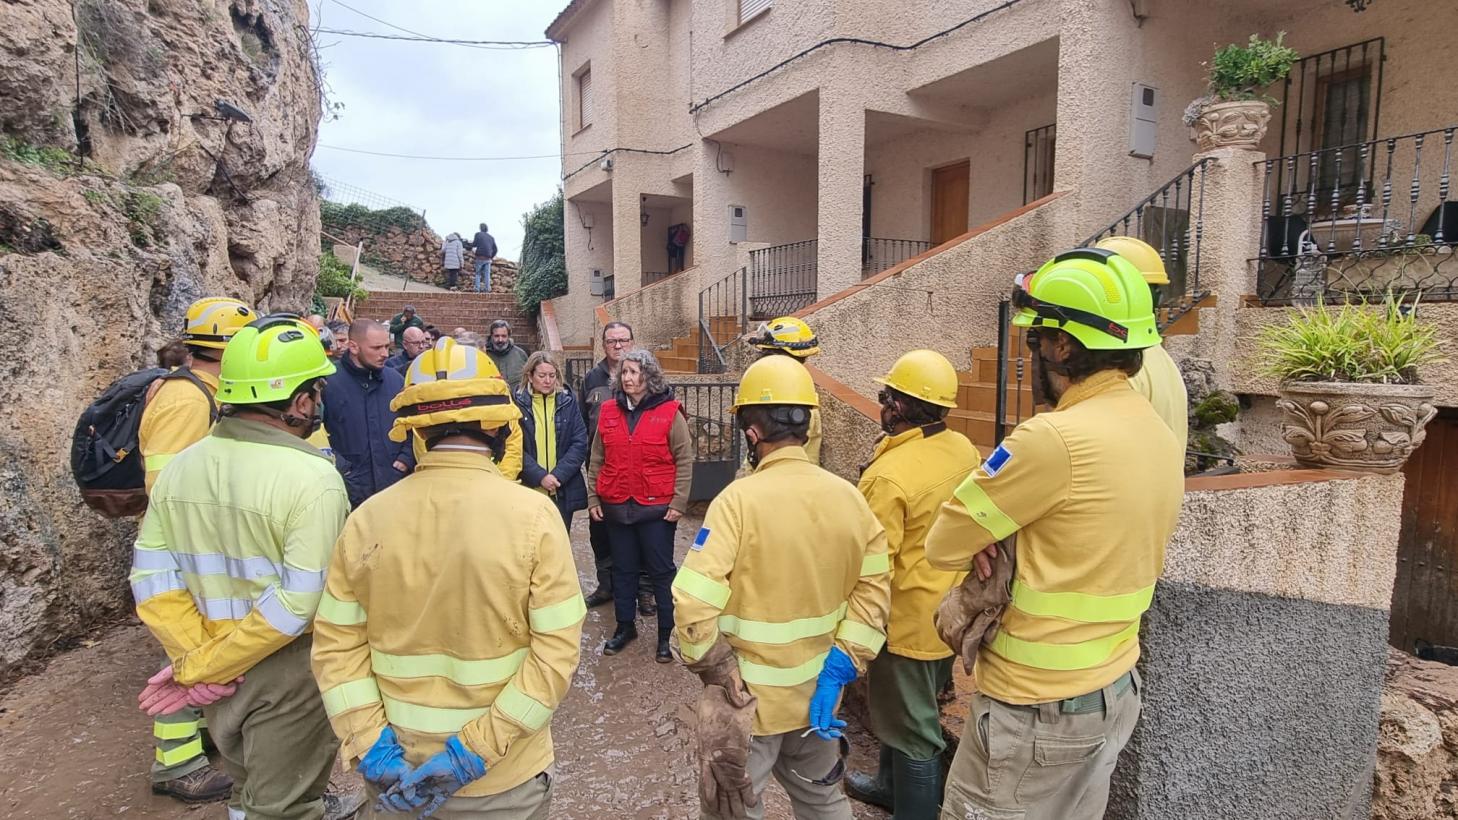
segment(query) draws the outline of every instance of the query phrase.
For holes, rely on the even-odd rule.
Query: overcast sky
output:
[[[428,223],[443,236],[454,230],[469,239],[479,222],[487,222],[504,258],[518,259],[522,240],[521,216],[529,207],[554,195],[560,177],[556,49],[552,48],[506,51],[441,44],[368,39],[320,33],[318,39],[332,98],[345,104],[337,120],[322,123],[312,166],[329,181],[357,187],[425,210]],[[478,40],[543,40],[545,29],[567,0],[415,0],[409,3],[364,0],[311,0],[315,27],[393,34],[404,33],[348,9],[343,3],[388,23],[435,37]],[[544,159],[464,162],[380,157],[334,150],[327,145],[397,154],[460,157],[551,155]]]

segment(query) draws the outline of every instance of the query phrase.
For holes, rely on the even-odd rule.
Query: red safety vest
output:
[[[676,461],[669,445],[669,434],[680,403],[672,399],[642,411],[633,431],[629,432],[626,414],[614,398],[601,404],[597,434],[602,443],[604,458],[597,480],[596,491],[602,502],[621,505],[631,499],[646,506],[668,505],[675,493]]]

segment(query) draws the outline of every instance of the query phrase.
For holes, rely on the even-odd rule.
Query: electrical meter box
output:
[[[601,269],[591,269],[590,276],[589,291],[590,295],[599,296],[603,295],[604,291],[604,277]]]
[[[736,243],[747,241],[747,209],[740,205],[729,205],[729,242]]]
[[[1129,138],[1129,155],[1142,158],[1153,158],[1157,136],[1157,113],[1158,88],[1136,82],[1132,84]]]

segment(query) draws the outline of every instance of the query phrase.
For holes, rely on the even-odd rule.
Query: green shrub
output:
[[[1229,44],[1217,50],[1209,66],[1208,82],[1210,94],[1219,101],[1263,99],[1275,105],[1275,100],[1260,94],[1263,89],[1286,76],[1301,56],[1296,50],[1284,45],[1283,40],[1285,32],[1279,32],[1274,41],[1263,39],[1252,33],[1246,46]]]
[[[51,146],[36,146],[11,137],[0,137],[0,157],[12,161],[40,167],[58,176],[66,176],[74,170],[76,160],[69,152],[62,148]]]
[[[338,229],[353,227],[364,229],[377,234],[386,232],[392,227],[407,232],[423,229],[427,225],[420,214],[406,207],[397,207],[380,210],[374,210],[356,203],[342,204],[323,199],[320,203],[321,220],[324,225]]]
[[[320,267],[315,290],[316,301],[323,297],[347,298],[352,296],[357,300],[366,298],[368,294],[364,289],[357,286],[351,279],[351,267],[336,257],[332,251],[325,250],[320,253]]]
[[[519,271],[514,290],[519,304],[528,314],[536,311],[542,301],[566,294],[568,289],[564,244],[563,193],[559,188],[553,198],[537,205],[523,215],[522,223],[525,230]]]
[[[1285,323],[1269,326],[1260,333],[1261,373],[1285,381],[1321,381],[1412,384],[1418,382],[1417,367],[1447,360],[1439,353],[1442,345],[1436,326],[1416,319],[1416,301],[1408,308],[1390,292],[1378,310],[1362,302],[1333,309],[1323,304],[1293,312]]]
[[[142,249],[158,244],[159,238],[158,228],[163,204],[161,197],[149,191],[138,190],[129,192],[122,208],[128,219],[128,230],[133,244]]]

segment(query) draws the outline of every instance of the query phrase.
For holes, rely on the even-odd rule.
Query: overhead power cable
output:
[[[498,50],[520,50],[551,47],[555,45],[549,41],[498,41],[453,39],[422,36],[396,35],[379,33],[353,31],[323,27],[313,29],[317,33],[364,38],[411,42],[421,42],[470,46]]]
[[[536,155],[502,156],[455,156],[421,155],[377,151],[324,144],[320,143],[316,147],[352,153],[394,158],[441,161],[474,162],[493,161],[528,160],[555,158],[563,156],[559,153]],[[585,155],[601,155],[601,151],[572,152],[566,156]]]

